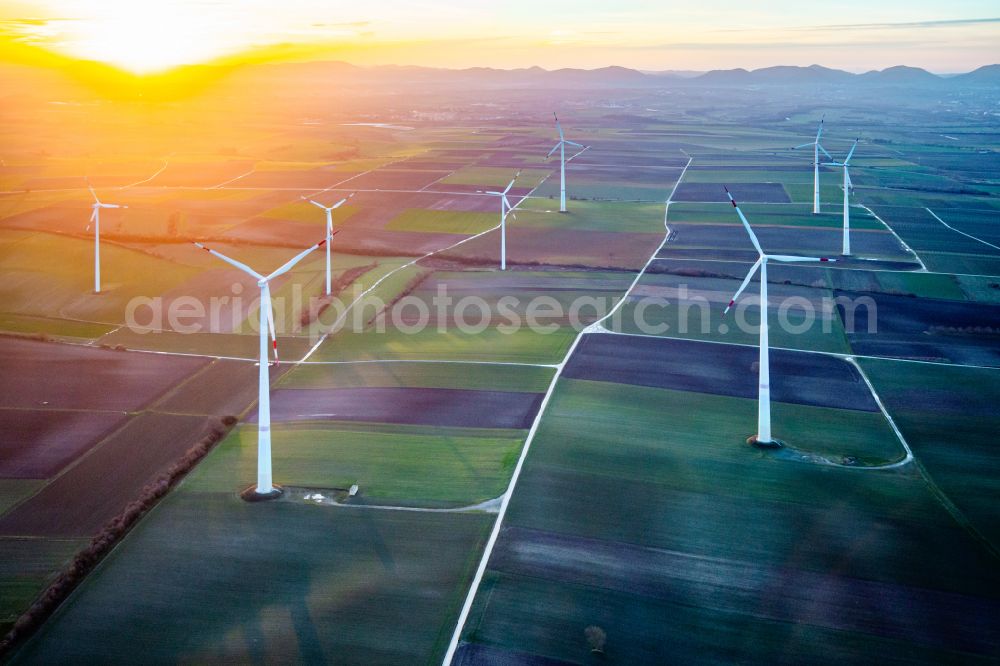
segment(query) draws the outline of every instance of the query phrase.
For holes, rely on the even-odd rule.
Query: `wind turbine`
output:
[[[756,436],[751,440],[758,445],[768,447],[778,447],[781,443],[771,437],[771,429],[769,371],[769,353],[767,311],[768,296],[767,291],[767,269],[768,261],[787,262],[822,262],[835,261],[830,259],[781,255],[771,255],[764,253],[751,227],[730,192],[726,189],[727,196],[736,210],[743,225],[748,233],[759,258],[752,267],[726,308],[724,314],[728,312],[735,302],[746,288],[758,269],[760,270],[760,311],[759,344],[758,427]]]
[[[502,192],[492,191],[480,191],[478,192],[493,195],[499,197],[501,205],[501,214],[500,218],[501,234],[501,270],[506,270],[506,227],[505,220],[509,212],[515,220],[517,215],[513,213],[513,209],[507,197],[507,193],[510,191],[520,174],[519,170],[508,185]]]
[[[814,141],[793,147],[793,150],[810,146],[814,146],[814,203],[813,214],[820,214],[819,164],[819,152],[822,151],[831,161],[833,158],[820,143],[820,139],[824,124],[824,118],[821,118],[818,130]]]
[[[324,210],[326,214],[326,237],[325,241],[326,245],[326,295],[330,295],[331,291],[331,252],[332,236],[340,231],[333,231],[332,218],[332,211],[338,208],[342,205],[349,199],[353,197],[355,193],[353,193],[347,197],[328,207],[311,199],[304,197],[301,198]]]
[[[325,239],[300,253],[267,276],[262,275],[245,264],[230,258],[221,253],[196,242],[195,245],[257,279],[257,283],[261,290],[259,328],[260,341],[259,350],[258,455],[258,476],[257,485],[252,494],[245,496],[251,499],[266,499],[275,497],[281,494],[281,490],[272,485],[270,414],[269,392],[270,384],[268,365],[268,333],[273,341],[273,348],[276,366],[278,362],[278,351],[269,284],[272,280],[286,273],[310,253],[326,243]]]
[[[848,164],[857,146],[859,140],[857,138],[843,162],[832,161],[828,163],[824,163],[825,166],[843,167],[843,239],[842,254],[846,256],[851,254],[850,249],[849,226],[850,222],[849,209],[849,190],[854,188],[849,175]]]
[[[92,212],[89,222],[93,223],[95,228],[94,241],[94,292],[99,294],[101,290],[100,269],[100,215],[99,211],[103,208],[109,209],[122,208],[127,208],[127,205],[107,204],[101,202],[88,181],[87,185],[94,199],[92,206]],[[90,228],[89,223],[85,230],[89,231]]]
[[[583,149],[582,145],[565,139],[564,134],[557,116],[554,111],[554,116],[559,135],[559,140],[549,153],[547,157],[551,157],[558,149],[560,151],[561,169],[560,208],[560,212],[566,212],[566,181],[565,166],[566,162],[565,155],[565,146],[570,145]]]

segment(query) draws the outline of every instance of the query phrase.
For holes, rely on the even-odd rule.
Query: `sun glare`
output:
[[[57,47],[71,56],[104,62],[138,74],[161,72],[180,65],[200,63],[238,51],[248,46],[239,30],[239,16],[229,17],[228,25],[219,17],[211,15],[211,7],[200,3],[177,2],[173,3],[152,3],[123,0],[104,0],[93,7],[89,16],[67,23]]]

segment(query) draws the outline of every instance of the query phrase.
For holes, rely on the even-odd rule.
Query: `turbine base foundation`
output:
[[[782,448],[785,444],[781,440],[773,439],[771,441],[765,442],[758,441],[757,435],[754,435],[747,438],[746,443],[759,448],[772,449]]]
[[[240,498],[248,502],[258,502],[276,499],[282,496],[284,492],[283,488],[276,485],[272,486],[271,492],[267,493],[261,493],[257,491],[256,485],[252,485],[239,493]]]

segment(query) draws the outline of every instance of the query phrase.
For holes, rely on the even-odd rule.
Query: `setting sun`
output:
[[[108,63],[132,72],[142,74],[158,72],[180,65],[208,61],[248,47],[240,31],[238,17],[232,17],[225,32],[213,29],[222,23],[206,20],[206,15],[218,10],[200,3],[138,3],[127,0],[112,0],[97,4],[86,10],[88,15],[84,19],[62,22],[59,50],[76,57]]]
[[[623,0],[612,9],[594,0],[556,0],[540,5],[530,0],[513,0],[485,10],[450,0],[415,2],[384,0],[366,5],[335,0],[162,0],[81,2],[77,0],[0,0],[0,38],[72,57],[109,64],[135,74],[157,74],[181,65],[272,56],[345,60],[361,65],[408,64],[444,67],[599,67],[612,64],[647,70],[726,68],[737,62],[746,67],[813,63],[821,52],[823,64],[859,72],[904,62],[945,72],[964,71],[994,58],[998,20],[991,15],[990,3],[977,0],[954,4],[944,18],[930,0],[912,1],[913,17],[900,22],[888,8],[871,10],[863,0],[847,0],[842,7],[848,15],[865,16],[865,21],[835,21],[824,9],[784,0],[768,12],[731,0],[704,7],[689,3]],[[719,16],[740,30],[720,26]]]

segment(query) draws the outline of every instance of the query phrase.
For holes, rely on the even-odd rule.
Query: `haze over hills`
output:
[[[704,72],[645,72],[618,66],[589,69],[566,68],[551,70],[535,67],[508,70],[480,67],[461,69],[450,69],[415,66],[387,66],[361,67],[342,62],[274,63],[263,66],[261,74],[278,77],[315,76],[334,77],[343,82],[426,85],[463,85],[472,88],[509,87],[612,88],[665,87],[711,85],[827,85],[848,84],[951,87],[957,85],[1000,86],[1000,65],[988,65],[968,73],[945,77],[937,75],[920,68],[898,66],[858,74],[817,65],[807,66],[776,66],[749,71],[742,68]]]
[[[318,80],[356,88],[382,87],[389,89],[435,88],[456,86],[465,90],[503,88],[584,90],[589,89],[636,89],[802,85],[829,86],[887,86],[949,90],[969,86],[990,88],[1000,86],[1000,64],[987,65],[966,73],[941,76],[920,68],[899,66],[859,74],[817,65],[805,66],[775,66],[752,70],[740,68],[699,72],[684,70],[643,71],[619,66],[609,66],[595,69],[565,68],[548,70],[538,66],[512,69],[481,67],[455,69],[401,65],[361,66],[340,61],[258,63],[231,68],[205,64],[179,67],[165,75],[181,81],[224,76],[229,72],[249,77],[252,81],[284,88],[315,85]],[[55,58],[35,70],[76,71],[74,78],[96,81],[113,78],[120,84],[138,89],[147,88],[143,78],[122,72],[102,63]],[[0,82],[9,82],[8,91],[29,95],[32,90],[21,88],[34,77],[24,77],[23,64],[0,62]]]
[[[340,61],[271,62],[232,66],[202,65],[184,66],[150,79],[126,73],[105,64],[63,58],[40,64],[0,62],[0,96],[10,104],[17,100],[78,99],[166,99],[186,97],[204,90],[268,90],[272,100],[335,95],[340,99],[338,108],[345,109],[371,94],[406,95],[424,94],[433,95],[451,90],[470,91],[512,90],[577,92],[623,90],[667,91],[684,89],[695,94],[715,88],[742,89],[812,87],[838,95],[846,94],[867,95],[870,87],[890,87],[902,92],[946,94],[969,89],[992,93],[1000,84],[1000,64],[987,65],[963,74],[938,75],[919,68],[900,66],[858,74],[821,66],[777,66],[751,70],[740,68],[705,72],[675,71],[645,72],[615,65],[596,69],[567,68],[550,70],[539,67],[501,69],[482,67],[455,69],[400,65],[362,66]],[[229,81],[219,89],[213,82]]]

